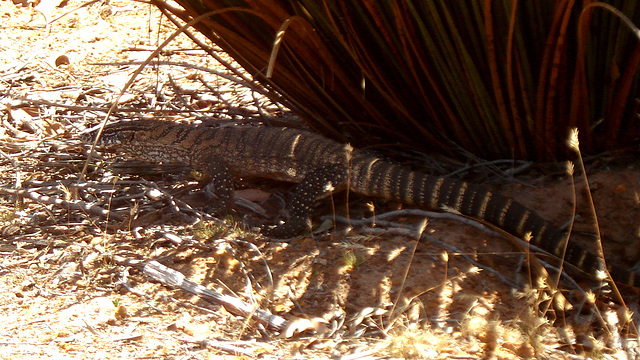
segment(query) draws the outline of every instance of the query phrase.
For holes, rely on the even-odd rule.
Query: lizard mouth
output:
[[[97,134],[97,130],[91,130],[93,131],[85,132],[80,134],[80,138],[82,142],[89,145],[93,145],[94,141],[95,141],[95,137]],[[108,146],[101,136],[96,145],[96,146],[101,148],[107,146]]]
[[[80,134],[80,138],[83,143],[92,144],[95,138],[95,135],[98,133],[95,131],[89,131],[91,132],[86,131],[88,132],[83,132]]]
[[[97,141],[96,146],[96,150],[110,152],[116,150],[123,143],[119,139],[115,139],[110,137],[104,136],[104,132]],[[81,141],[85,146],[92,147],[94,143],[97,130],[95,131],[88,132],[81,134]]]
[[[107,150],[112,149],[122,144],[123,140],[118,136],[110,136],[106,133],[109,131],[103,131],[96,145],[97,148]],[[82,142],[89,145],[93,145],[94,142],[99,130],[100,124],[91,128],[87,129],[80,134],[80,138]]]

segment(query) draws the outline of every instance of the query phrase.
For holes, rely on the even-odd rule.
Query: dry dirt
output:
[[[16,7],[11,1],[0,1],[2,25],[0,72],[0,217],[0,310],[5,319],[0,324],[0,358],[111,359],[324,358],[551,359],[578,359],[590,356],[605,359],[638,358],[635,328],[625,320],[625,310],[637,311],[638,298],[633,290],[624,289],[628,307],[615,304],[608,295],[599,296],[594,305],[580,303],[584,296],[573,284],[561,282],[567,302],[546,307],[549,286],[529,286],[540,273],[528,268],[525,251],[500,235],[465,224],[459,219],[429,217],[420,242],[414,230],[423,226],[425,217],[402,215],[389,219],[397,223],[368,230],[359,228],[345,235],[344,224],[328,234],[299,238],[287,243],[265,242],[246,225],[271,221],[289,197],[291,188],[271,183],[248,183],[224,224],[199,210],[197,188],[186,172],[161,173],[105,155],[96,155],[83,183],[78,181],[89,149],[79,141],[79,133],[102,120],[135,69],[175,28],[148,5],[124,1],[84,3],[73,0],[61,7],[47,1],[35,9]],[[211,121],[289,121],[288,111],[238,83],[194,66],[231,74],[181,35],[162,52],[163,65],[147,67],[123,97],[111,120],[146,117]],[[588,173],[608,261],[631,267],[640,256],[640,161],[617,157],[590,159]],[[142,270],[145,263],[154,259],[209,289],[228,294],[293,321],[304,329],[304,319],[319,320],[318,332],[280,333],[234,314],[199,297],[151,280]],[[519,179],[493,180],[488,185],[507,193],[562,226],[572,216],[574,186],[569,176],[530,171]],[[587,246],[593,241],[594,228],[584,184],[577,184],[576,238]],[[118,222],[70,205],[79,198],[120,215],[133,214],[130,221]],[[348,214],[353,218],[372,215],[370,200],[350,196]],[[344,196],[337,196],[317,209],[319,215],[346,214]],[[7,189],[26,188],[43,196],[12,196]],[[411,225],[408,236],[395,235],[401,225]],[[376,216],[391,208],[391,204],[377,204]],[[575,278],[585,289],[595,284]]]

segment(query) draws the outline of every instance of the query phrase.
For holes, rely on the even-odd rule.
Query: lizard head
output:
[[[130,145],[136,142],[143,141],[148,137],[151,130],[155,128],[154,120],[135,120],[115,123],[105,126],[97,142],[97,146],[105,150],[116,150],[120,147]],[[82,135],[82,141],[89,144],[93,143],[99,131],[99,127],[95,127],[92,131],[87,132]]]
[[[113,149],[118,146],[124,144],[128,143],[132,139],[133,133],[125,131],[119,132],[107,126],[100,135],[97,143],[97,147],[106,150]],[[81,135],[81,141],[89,145],[93,144],[97,135],[99,131],[99,127],[96,129],[94,129]]]

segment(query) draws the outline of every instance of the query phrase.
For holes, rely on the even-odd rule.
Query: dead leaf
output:
[[[18,109],[10,109],[10,112],[11,118],[14,122],[19,124],[32,121],[33,118],[28,112],[21,108],[16,108]]]
[[[281,337],[286,338],[290,338],[295,335],[299,333],[303,332],[307,330],[314,330],[315,332],[320,334],[328,332],[327,322],[324,319],[320,318],[304,319],[306,318],[294,318],[288,322],[289,324],[284,330],[281,334]]]
[[[69,57],[68,56],[63,54],[63,55],[58,56],[55,60],[55,65],[56,67],[60,67],[62,65],[69,65],[70,63]]]

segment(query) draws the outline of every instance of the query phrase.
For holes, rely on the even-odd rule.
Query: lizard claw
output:
[[[304,217],[291,217],[286,223],[278,225],[266,225],[262,226],[260,232],[265,236],[277,239],[285,239],[292,238],[303,233],[310,228],[310,222],[308,218]]]

